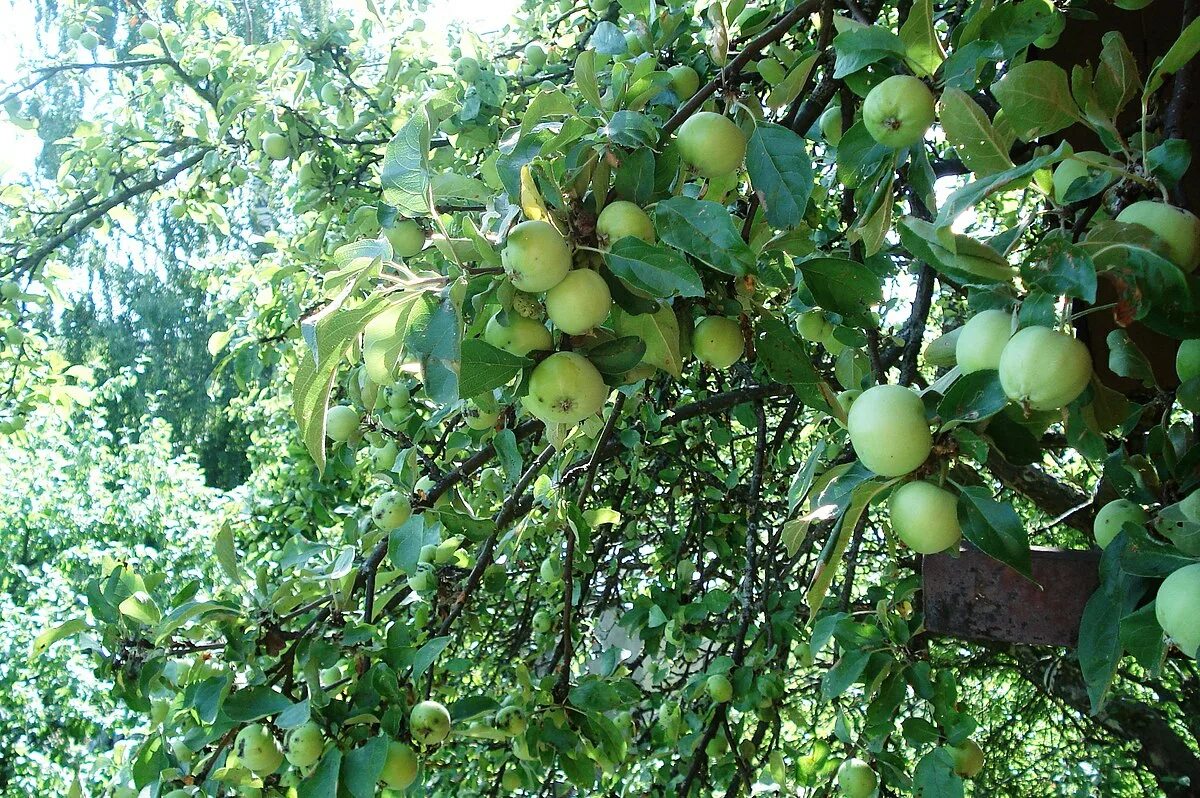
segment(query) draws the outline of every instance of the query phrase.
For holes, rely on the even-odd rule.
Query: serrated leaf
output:
[[[682,360],[680,348],[680,335],[678,322],[672,309],[667,305],[652,314],[630,315],[619,310],[614,312],[614,329],[619,336],[636,336],[645,343],[646,351],[641,361],[660,368],[676,377],[682,375]]]
[[[625,237],[614,243],[609,251],[604,254],[605,263],[614,275],[626,281],[632,286],[657,298],[669,298],[675,296],[699,297],[704,295],[704,288],[699,275],[691,265],[675,251],[648,243],[633,237]]]
[[[953,87],[943,90],[939,118],[948,140],[964,164],[977,175],[982,176],[1002,172],[1013,167],[1007,148],[995,131],[985,112],[966,92]]]
[[[1081,120],[1082,116],[1070,91],[1067,73],[1063,68],[1050,61],[1031,61],[1012,68],[998,81],[991,86],[992,92],[1000,103],[1008,121],[1022,139],[1027,141],[1059,131]]]
[[[934,28],[934,12],[932,0],[915,0],[910,9],[907,18],[899,31],[899,37],[905,48],[904,59],[918,76],[932,76],[945,59],[945,52]]]
[[[387,145],[381,169],[380,180],[385,200],[406,216],[425,216],[430,214],[429,195],[431,176],[428,159],[431,137],[430,120],[422,110],[410,118]]]
[[[528,358],[518,356],[493,346],[478,338],[469,338],[461,343],[461,365],[459,373],[459,393],[464,398],[476,396],[507,384],[524,369],[533,365],[533,361]]]
[[[659,238],[663,243],[681,250],[721,272],[740,277],[753,270],[755,263],[755,256],[744,241],[725,207],[715,202],[698,200],[682,196],[659,202],[655,208],[655,225]]]
[[[761,123],[756,126],[748,144],[746,163],[753,189],[760,198],[760,204],[769,222],[773,227],[787,229],[795,227],[801,223],[814,183],[813,169],[803,138],[787,128],[769,123]]]

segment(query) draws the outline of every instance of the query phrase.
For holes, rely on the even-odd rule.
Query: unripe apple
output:
[[[1002,351],[1012,335],[1013,316],[1005,311],[992,309],[980,312],[967,321],[956,341],[955,360],[962,373],[966,374],[982,370],[993,370],[998,369]]]
[[[418,564],[433,564],[437,550],[437,544],[430,543],[422,546],[419,551]]]
[[[729,679],[723,674],[713,674],[706,679],[705,685],[705,689],[710,698],[717,703],[724,703],[730,701],[733,696],[733,686]]]
[[[974,740],[968,739],[958,745],[948,747],[954,762],[954,769],[956,774],[963,778],[973,778],[981,771],[985,760],[984,752]]]
[[[741,166],[746,154],[747,138],[740,128],[729,118],[715,112],[700,112],[693,115],[679,127],[677,134],[677,142],[682,160],[695,169],[698,174],[706,178],[724,177],[736,172]]]
[[[962,333],[963,327],[960,326],[941,335],[930,343],[923,353],[922,358],[927,365],[938,367],[950,367],[955,366],[957,342]]]
[[[1063,160],[1055,169],[1053,175],[1053,194],[1056,202],[1060,204],[1066,204],[1065,195],[1074,181],[1080,178],[1089,176],[1092,170],[1102,171],[1093,166],[1089,167],[1085,160],[1094,163],[1098,162],[1114,168],[1121,168],[1120,162],[1105,153],[1093,151],[1083,151]],[[1105,171],[1108,176],[1108,184],[1115,180],[1117,176],[1113,173]]]
[[[387,472],[392,470],[397,459],[399,451],[396,442],[388,440],[382,447],[371,447],[370,453],[375,471]]]
[[[531,622],[533,630],[538,633],[546,633],[552,628],[552,618],[548,612],[544,610],[539,610],[534,615]]]
[[[499,418],[499,411],[486,411],[481,408],[473,401],[469,401],[463,411],[463,417],[466,424],[469,428],[479,431],[486,430],[494,428]]]
[[[1105,549],[1121,530],[1126,521],[1139,525],[1145,525],[1148,520],[1148,515],[1142,507],[1126,499],[1117,499],[1106,504],[1097,512],[1094,523],[1094,535],[1097,545]]]
[[[1181,342],[1176,357],[1176,370],[1181,383],[1200,376],[1200,339],[1189,339]]]
[[[919,480],[904,484],[894,491],[889,501],[890,520],[892,528],[904,543],[919,554],[932,554],[956,547],[961,537],[961,529],[957,515],[957,500],[954,494],[931,483]]]
[[[561,580],[563,575],[563,566],[561,560],[556,556],[552,555],[545,558],[540,565],[539,570],[539,575],[542,581],[547,584],[557,582]]]
[[[510,768],[505,770],[501,780],[501,785],[503,789],[510,792],[519,789],[523,786],[521,776],[519,771],[513,768]]]
[[[263,135],[261,143],[262,150],[270,159],[278,161],[289,159],[291,152],[290,144],[286,136],[279,133],[269,133]]]
[[[932,439],[921,399],[915,392],[903,386],[895,385],[879,385],[867,389],[853,402],[848,415],[848,432],[856,453],[863,464],[872,471],[882,476],[893,477],[907,474],[925,461],[932,450]]]
[[[414,741],[423,746],[427,746],[439,744],[448,736],[451,726],[451,717],[445,706],[438,702],[430,700],[425,700],[414,706],[410,713],[409,724],[409,731]]]
[[[636,204],[628,201],[618,200],[605,206],[597,218],[596,231],[600,238],[602,245],[609,246],[624,237],[635,237],[652,244],[655,239],[655,231],[649,216]]]
[[[893,75],[870,90],[863,104],[863,122],[870,134],[880,145],[897,149],[907,147],[922,140],[935,118],[935,102],[932,94],[926,85],[915,77],[904,75]]]
[[[410,589],[417,593],[423,593],[434,590],[438,583],[437,572],[429,562],[418,562],[416,569],[406,580]],[[428,559],[432,559],[434,552],[430,552]]]
[[[238,734],[235,740],[233,749],[243,766],[260,776],[269,775],[278,769],[284,760],[284,756],[275,738],[264,725],[256,723],[245,727]]]
[[[522,357],[535,350],[542,351],[552,349],[552,339],[550,331],[541,323],[513,313],[508,313],[505,320],[501,321],[501,314],[497,313],[488,321],[483,335],[484,341],[491,345]]]
[[[835,147],[839,144],[844,132],[843,131],[842,109],[838,106],[831,106],[823,112],[819,120],[819,125],[822,135],[828,144]]]
[[[139,27],[139,34],[142,38],[149,39],[157,39],[159,31],[157,24],[148,21],[142,23]]]
[[[514,286],[519,290],[535,293],[546,291],[558,284],[567,275],[571,265],[571,253],[566,241],[553,226],[544,221],[532,220],[517,224],[509,233],[501,256],[504,268]]]
[[[285,756],[290,764],[296,767],[305,768],[315,764],[320,758],[323,752],[325,740],[322,730],[316,723],[310,721],[289,731],[285,738]]]
[[[205,56],[199,56],[190,62],[186,67],[188,72],[192,77],[201,78],[208,76],[212,70],[211,61]]]
[[[1034,326],[1021,329],[1009,340],[1002,353],[999,366],[999,375],[1002,387],[1009,398],[1032,410],[1057,410],[1069,404],[1082,393],[1088,384],[1092,370],[1090,354],[1084,344],[1072,336],[1044,327]]]
[[[586,358],[573,352],[556,352],[536,366],[529,378],[528,393],[522,401],[532,415],[546,423],[574,424],[598,412],[603,406],[609,392],[599,372]]]
[[[92,51],[96,49],[99,45],[99,38],[93,31],[83,31],[78,37],[78,42],[80,46],[87,50]]]
[[[340,104],[342,97],[340,90],[336,84],[331,81],[322,85],[319,91],[319,96],[323,103],[330,107],[335,107]]]
[[[710,316],[703,319],[696,325],[692,337],[693,352],[699,360],[717,369],[727,369],[742,358],[744,352],[744,340],[740,325],[732,319],[719,316]]]
[[[864,392],[860,389],[851,389],[841,392],[837,395],[836,400],[839,405],[847,416],[854,402]],[[834,416],[839,426],[845,426],[840,419]]]
[[[391,227],[384,229],[384,233],[392,248],[394,256],[401,259],[410,258],[420,253],[426,242],[425,230],[415,220],[400,220]]]
[[[801,337],[808,341],[820,343],[825,341],[832,334],[833,326],[821,311],[813,310],[802,314],[798,322],[798,331]]]
[[[1154,201],[1139,201],[1128,206],[1117,215],[1116,221],[1141,225],[1157,235],[1166,244],[1166,256],[1184,272],[1192,272],[1200,263],[1200,218],[1185,209]]]
[[[475,58],[468,56],[463,56],[458,59],[455,65],[455,72],[461,79],[468,83],[472,83],[479,77],[480,71],[480,67],[478,62]]]
[[[374,524],[381,530],[388,531],[398,528],[406,522],[411,515],[411,505],[407,497],[397,491],[392,490],[381,495],[372,503],[371,518]]]
[[[601,275],[591,269],[576,269],[571,271],[556,285],[547,292],[545,305],[548,317],[555,326],[569,335],[583,334],[602,324],[611,311],[612,301],[609,287]]]
[[[1200,657],[1200,601],[1200,563],[1184,566],[1171,573],[1164,581],[1158,591],[1155,605],[1156,617],[1160,625],[1166,633],[1185,654],[1194,658]]]
[[[508,706],[501,709],[496,716],[496,726],[504,731],[508,734],[514,736],[523,733],[527,727],[527,720],[524,712],[520,707],[514,706]]]
[[[335,405],[326,411],[326,431],[329,438],[336,442],[343,443],[349,440],[358,429],[361,422],[361,417],[355,409],[346,405]]]
[[[525,60],[534,71],[539,70],[545,65],[547,58],[547,54],[543,47],[536,43],[530,43],[525,48],[524,52]]]
[[[842,795],[848,798],[869,798],[878,786],[877,776],[866,762],[857,758],[848,758],[842,762],[837,771],[837,782]]]
[[[387,787],[394,790],[405,790],[415,781],[418,770],[418,762],[417,755],[410,746],[398,741],[391,741],[388,746],[387,756],[383,767],[380,773],[380,781]]]
[[[680,64],[672,66],[667,70],[670,77],[670,85],[673,92],[680,101],[684,102],[692,97],[700,87],[700,79],[698,74],[691,66]]]

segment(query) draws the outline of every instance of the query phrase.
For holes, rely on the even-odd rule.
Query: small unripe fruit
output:
[[[386,760],[380,774],[380,781],[386,786],[394,790],[405,790],[415,781],[418,770],[418,759],[412,748],[401,742],[393,741],[389,743]]]
[[[597,218],[596,231],[602,243],[608,246],[625,237],[635,237],[652,244],[655,239],[654,227],[648,215],[638,206],[631,202],[620,200],[606,205]]]
[[[526,62],[535,70],[541,69],[545,65],[547,58],[547,53],[541,46],[535,43],[530,43],[525,48],[524,53]]]
[[[333,107],[340,104],[342,96],[337,85],[332,82],[327,82],[319,89],[319,98],[328,106]]]
[[[501,709],[496,716],[496,726],[512,736],[523,733],[527,727],[527,720],[524,712],[521,708],[514,706],[509,706]]]
[[[158,36],[159,30],[157,25],[148,21],[141,24],[139,28],[139,33],[142,38],[149,39],[156,39]]]
[[[384,493],[373,502],[371,512],[371,518],[374,524],[382,530],[387,531],[400,527],[411,517],[411,505],[408,499],[399,492],[394,490]]]
[[[974,740],[968,739],[956,746],[950,746],[949,750],[954,761],[954,769],[956,774],[963,778],[973,778],[981,771],[984,763],[984,752]]]
[[[409,731],[414,741],[421,745],[426,746],[439,744],[448,736],[451,726],[451,717],[445,706],[435,701],[427,700],[419,703],[411,709],[409,721]]]
[[[499,411],[485,411],[473,402],[468,402],[463,411],[463,417],[466,424],[469,428],[479,431],[486,430],[494,428],[499,418]]]
[[[197,78],[202,78],[208,76],[212,70],[211,62],[206,56],[200,56],[195,59],[187,66],[187,70],[190,75]]]
[[[924,83],[914,77],[905,75],[896,75],[886,79],[870,90],[863,104],[863,121],[870,135],[881,145],[897,149],[907,147],[922,140],[935,118],[935,105],[933,96]]]
[[[1126,499],[1118,499],[1105,504],[1097,513],[1094,523],[1094,535],[1097,545],[1105,549],[1122,529],[1125,523],[1129,522],[1139,525],[1144,525],[1148,519],[1148,515],[1142,507]]]
[[[284,756],[275,738],[265,726],[256,723],[243,728],[235,738],[234,751],[243,766],[260,776],[273,773],[282,764]]]
[[[703,362],[717,369],[727,369],[742,358],[744,351],[744,339],[739,324],[731,319],[718,316],[710,316],[703,319],[696,325],[692,337],[692,346],[694,354]]]
[[[522,780],[519,771],[510,768],[504,771],[501,781],[501,785],[504,790],[509,791],[514,791],[522,787]]]
[[[842,795],[848,798],[869,798],[878,786],[877,776],[867,763],[857,758],[849,758],[842,762],[837,771],[837,782]]]
[[[1183,567],[1171,573],[1160,586],[1155,603],[1157,620],[1165,632],[1185,654],[1194,658],[1200,656],[1200,608],[1200,563]]]
[[[80,46],[89,51],[94,50],[99,46],[99,39],[97,35],[90,31],[83,31],[78,37],[78,42]]]
[[[598,412],[603,406],[609,392],[599,372],[585,357],[572,352],[558,352],[547,358],[535,367],[529,379],[528,393],[523,402],[531,414],[547,423],[574,424]]]
[[[841,106],[833,106],[825,110],[819,119],[819,125],[822,135],[828,144],[835,147],[840,143],[843,135],[842,125],[843,125]]]
[[[290,144],[285,135],[277,133],[268,133],[263,136],[262,141],[262,150],[270,159],[278,161],[289,159],[291,152]]]
[[[305,768],[315,764],[321,757],[325,743],[323,732],[317,724],[310,721],[288,732],[285,738],[285,755],[289,763],[296,767]]]
[[[355,409],[346,405],[336,405],[328,409],[326,413],[326,431],[329,438],[336,442],[343,443],[349,440],[358,429],[361,422],[361,417]]]
[[[425,245],[426,237],[424,229],[415,220],[401,220],[391,227],[385,228],[384,233],[392,248],[394,256],[401,259],[409,258],[419,254]]]
[[[1200,339],[1189,339],[1181,342],[1176,357],[1176,370],[1181,383],[1200,376]]]
[[[513,313],[506,314],[506,319],[502,322],[499,312],[488,321],[483,335],[484,341],[491,345],[519,356],[524,356],[534,350],[543,351],[552,349],[552,339],[550,331],[541,323]]]
[[[700,77],[692,67],[680,64],[672,66],[667,70],[670,77],[670,85],[672,90],[681,102],[688,100],[696,93],[700,85]]]
[[[1166,244],[1166,256],[1184,272],[1192,272],[1200,263],[1200,218],[1186,210],[1160,202],[1148,201],[1139,201],[1128,206],[1117,215],[1116,221],[1142,225],[1157,235]]]
[[[918,480],[904,484],[894,491],[889,501],[891,527],[906,545],[920,554],[934,554],[956,546],[961,538],[961,529],[957,515],[957,500],[954,494],[928,482]]]
[[[867,389],[854,402],[849,410],[847,427],[856,453],[866,467],[880,476],[893,477],[907,474],[925,461],[932,450],[932,438],[925,416],[923,403],[917,394],[902,385],[880,385]]]
[[[966,374],[982,370],[998,370],[1002,351],[1012,335],[1012,326],[1013,318],[1009,313],[999,310],[986,310],[977,314],[967,321],[956,341],[955,360],[962,373]]]
[[[550,630],[552,626],[552,620],[550,614],[544,610],[539,610],[534,615],[531,622],[533,630],[538,633],[544,634]]]
[[[514,286],[520,290],[535,293],[546,291],[558,284],[567,275],[571,265],[571,253],[566,241],[551,224],[539,220],[521,222],[510,231],[501,255],[503,266]]]
[[[602,324],[609,314],[612,304],[610,289],[601,275],[589,269],[577,269],[568,273],[565,278],[547,292],[545,304],[548,317],[555,326],[569,335],[583,334]]]
[[[1053,175],[1053,192],[1056,203],[1065,204],[1067,192],[1072,184],[1080,178],[1088,176],[1095,171],[1103,171],[1107,176],[1109,184],[1117,178],[1116,174],[1090,166],[1088,162],[1103,164],[1107,166],[1120,169],[1121,165],[1118,161],[1105,153],[1093,151],[1083,151],[1063,160],[1055,169]]]
[[[455,65],[455,72],[464,81],[470,83],[474,82],[479,77],[480,71],[480,67],[478,62],[475,58],[468,56],[464,56],[459,58]]]
[[[705,683],[705,689],[711,699],[717,703],[724,703],[730,701],[733,696],[733,686],[729,679],[723,674],[715,674],[708,677]]]
[[[694,168],[701,176],[711,178],[727,176],[737,171],[741,166],[746,154],[747,138],[740,128],[726,116],[712,112],[699,112],[690,117],[677,131],[677,141],[680,154],[684,162]]]
[[[1087,386],[1092,372],[1090,354],[1084,344],[1071,336],[1045,327],[1035,326],[1019,330],[1004,347],[999,364],[999,374],[1002,387],[1009,398],[1033,410],[1057,410],[1069,404],[1081,394]]]

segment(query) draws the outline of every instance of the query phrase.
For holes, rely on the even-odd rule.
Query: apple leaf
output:
[[[755,256],[743,239],[727,209],[719,203],[680,196],[660,202],[655,206],[655,227],[661,241],[690,255],[724,273],[740,277],[753,270],[755,263]]]
[[[960,491],[958,506],[958,517],[964,536],[986,554],[1008,565],[1027,578],[1032,580],[1031,559],[1027,534],[1021,520],[1011,504],[994,500],[989,489],[977,486],[959,487]]]
[[[966,92],[956,88],[947,88],[942,92],[939,118],[947,138],[964,164],[977,175],[982,176],[1002,172],[1013,167],[1006,145],[997,134],[985,112]]]
[[[938,413],[944,423],[956,421],[971,423],[986,419],[1000,412],[1009,402],[1000,383],[997,370],[980,370],[962,376],[952,384],[945,394],[938,407]]]
[[[407,216],[427,216],[430,212],[429,194],[431,175],[428,158],[431,139],[431,124],[426,112],[422,111],[413,115],[396,134],[387,146],[380,172],[380,181],[386,201]]]
[[[772,124],[762,123],[757,125],[749,140],[746,162],[752,186],[758,196],[767,219],[773,227],[785,229],[796,227],[801,223],[814,183],[813,170],[803,139],[788,128]]]
[[[805,284],[811,292],[820,307],[839,314],[851,320],[864,320],[871,309],[882,301],[882,285],[879,277],[860,263],[840,258],[820,257],[800,262],[799,268],[803,275]]]
[[[1066,71],[1055,63],[1047,61],[1031,61],[1013,68],[991,87],[1007,118],[1021,138],[1027,141],[1056,132],[1082,120],[1082,115],[1071,94]]]
[[[471,397],[490,391],[507,383],[534,363],[529,358],[521,357],[495,347],[477,338],[469,338],[461,344],[461,363],[459,373],[459,393],[464,397]]]
[[[673,250],[653,245],[634,237],[625,237],[614,243],[610,251],[604,254],[605,263],[616,276],[626,281],[632,286],[657,298],[669,298],[675,296],[698,297],[704,295],[704,288],[700,276],[686,259]]]

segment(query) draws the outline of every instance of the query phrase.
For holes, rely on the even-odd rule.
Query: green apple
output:
[[[597,369],[585,357],[573,352],[557,352],[544,360],[535,367],[529,378],[528,393],[522,401],[532,415],[546,423],[574,424],[598,412],[603,406],[609,391]]]
[[[411,514],[411,505],[407,497],[398,491],[392,490],[386,492],[374,500],[371,510],[371,520],[380,530],[389,531],[398,528],[408,521]]]
[[[700,76],[691,66],[681,64],[672,66],[667,70],[670,77],[670,85],[672,90],[681,102],[684,102],[693,96],[700,87]]]
[[[869,91],[863,105],[863,121],[869,133],[879,144],[896,149],[905,148],[922,140],[935,118],[935,105],[933,95],[925,84],[915,77],[904,75],[895,75],[886,79]]]
[[[1038,16],[1050,16],[1049,25],[1047,31],[1036,39],[1033,44],[1040,49],[1045,50],[1055,46],[1065,28],[1065,14],[1057,9],[1052,0],[1034,0],[1042,13]]]
[[[420,253],[426,243],[426,235],[424,229],[415,220],[400,220],[390,227],[384,229],[384,234],[391,246],[395,257],[402,259],[410,258]]]
[[[496,716],[496,726],[501,729],[506,733],[514,736],[524,733],[527,727],[527,720],[524,712],[520,707],[512,706],[508,706],[501,709]]]
[[[1089,164],[1099,163],[1110,167],[1121,169],[1120,162],[1105,153],[1093,151],[1081,151],[1065,159],[1055,168],[1052,179],[1054,200],[1060,204],[1066,204],[1066,193],[1075,180],[1097,174],[1105,174],[1108,178],[1107,185],[1116,180],[1116,174]]]
[[[1189,339],[1181,341],[1176,357],[1176,370],[1181,383],[1200,376],[1200,339]]]
[[[1157,620],[1165,632],[1184,653],[1194,658],[1200,657],[1200,607],[1200,563],[1184,566],[1171,573],[1164,581],[1158,590],[1155,606]]]
[[[879,385],[867,389],[851,404],[847,425],[852,445],[861,462],[870,470],[884,477],[895,477],[909,473],[927,459],[932,449],[932,439],[921,398],[909,388],[897,385]]]
[[[546,64],[547,54],[543,47],[536,43],[529,43],[524,50],[525,62],[534,70],[539,70]]]
[[[728,677],[723,674],[713,674],[706,679],[705,684],[705,689],[710,698],[717,703],[724,703],[730,701],[733,696],[733,686]]]
[[[984,753],[980,746],[972,739],[967,739],[958,745],[948,747],[954,762],[954,769],[956,774],[963,778],[974,778],[982,769],[985,758]]]
[[[484,341],[493,346],[522,357],[533,351],[543,351],[552,349],[552,339],[550,331],[542,324],[531,319],[512,313],[505,314],[505,319],[501,320],[501,314],[497,313],[487,323],[483,336]]]
[[[551,584],[562,580],[563,573],[563,568],[562,563],[558,557],[553,555],[545,558],[540,565],[539,570],[539,576],[543,583]]]
[[[857,758],[848,758],[841,763],[837,770],[837,782],[842,795],[848,798],[870,798],[878,785],[877,776],[866,762]]]
[[[505,770],[501,779],[501,787],[507,791],[514,791],[521,788],[523,784],[520,772],[514,768],[510,768]]]
[[[346,405],[335,405],[326,411],[326,433],[331,440],[341,443],[347,442],[358,429],[361,422],[361,417],[355,409]]]
[[[157,39],[159,32],[158,26],[152,22],[148,21],[142,23],[139,28],[139,34],[142,38],[149,39]]]
[[[80,46],[89,51],[94,51],[99,45],[99,38],[93,31],[83,31],[78,37],[78,42]]]
[[[284,755],[272,733],[262,724],[255,723],[245,727],[236,736],[233,749],[243,766],[260,776],[268,775],[275,772],[283,762]]]
[[[607,204],[597,218],[596,231],[600,239],[601,245],[607,247],[624,237],[635,237],[652,244],[655,239],[654,227],[648,215],[637,204],[624,200],[620,200]]]
[[[1008,312],[993,309],[980,312],[967,321],[957,339],[955,349],[955,360],[962,373],[966,374],[982,370],[994,370],[998,369],[1002,352],[1013,333],[1013,316]]]
[[[263,151],[271,160],[280,161],[288,159],[291,154],[291,148],[287,137],[279,133],[270,133],[262,135],[261,146]]]
[[[605,280],[598,272],[588,269],[576,269],[571,271],[556,285],[547,292],[545,305],[548,317],[557,328],[570,335],[578,335],[588,332],[603,323],[610,313],[612,302],[610,290]]]
[[[741,166],[746,154],[747,140],[745,133],[729,118],[715,112],[700,112],[693,115],[682,124],[677,133],[678,148],[683,161],[695,169],[698,174],[706,178],[726,177],[736,172]]]
[[[744,351],[744,340],[740,325],[734,320],[719,316],[709,316],[701,320],[695,327],[692,337],[692,348],[696,357],[704,363],[718,369],[727,369],[742,358]]]
[[[1085,345],[1070,335],[1041,326],[1021,328],[1006,344],[1000,358],[999,374],[1002,387],[1009,398],[1032,410],[1057,410],[1069,404],[1081,394],[1087,386],[1092,372],[1091,357]]]
[[[854,402],[864,392],[860,389],[850,389],[841,392],[837,395],[836,400],[838,404],[847,416]],[[845,426],[840,419],[834,416],[839,426]]]
[[[839,106],[835,105],[825,109],[818,121],[822,135],[828,144],[835,147],[839,145],[844,132],[842,128],[843,123],[842,116],[842,110]]]
[[[475,58],[468,56],[463,56],[458,59],[454,68],[457,75],[463,80],[468,83],[472,83],[480,76],[480,66],[478,62]]]
[[[923,360],[927,365],[935,367],[953,367],[956,363],[956,354],[957,342],[964,328],[960,326],[941,335],[930,343],[923,352]]]
[[[917,480],[904,484],[895,490],[889,500],[889,510],[891,526],[901,540],[919,554],[932,554],[956,547],[962,535],[957,513],[957,500],[954,494],[929,482]]]
[[[188,72],[192,77],[201,78],[208,76],[212,68],[211,62],[206,56],[199,56],[190,62],[186,68]]]
[[[379,779],[387,787],[394,790],[405,790],[415,781],[418,770],[418,762],[417,755],[410,746],[398,741],[391,741],[388,746],[387,755]]]
[[[481,408],[473,401],[468,401],[463,411],[463,417],[466,424],[470,429],[478,431],[493,429],[499,418],[499,411],[486,411]]]
[[[802,314],[798,322],[798,330],[801,337],[812,342],[823,343],[832,335],[833,326],[821,311],[813,310]]]
[[[426,700],[414,706],[410,713],[409,722],[409,731],[414,741],[423,746],[437,745],[446,739],[450,731],[451,725],[451,717],[445,706],[436,701]]]
[[[549,632],[552,627],[552,619],[550,613],[544,610],[540,610],[534,613],[531,623],[534,631],[542,634]]]
[[[1127,521],[1138,525],[1145,525],[1148,520],[1148,515],[1142,507],[1126,499],[1117,499],[1106,504],[1097,512],[1094,523],[1094,535],[1097,545],[1105,549],[1121,530]]]
[[[501,256],[504,268],[514,286],[519,290],[534,293],[546,291],[558,284],[567,274],[571,266],[571,251],[566,241],[553,226],[544,221],[532,220],[517,224],[509,233]]]
[[[325,741],[324,735],[321,729],[315,722],[310,721],[289,731],[285,737],[285,747],[284,751],[287,761],[295,767],[306,768],[311,766],[319,760],[323,752]]]
[[[1157,235],[1165,244],[1167,257],[1184,272],[1192,272],[1200,263],[1200,219],[1189,211],[1160,202],[1150,201],[1139,201],[1128,206],[1117,215],[1116,221],[1141,225]]]
[[[337,85],[331,81],[322,85],[319,91],[319,97],[326,106],[335,107],[341,103],[342,95]]]

